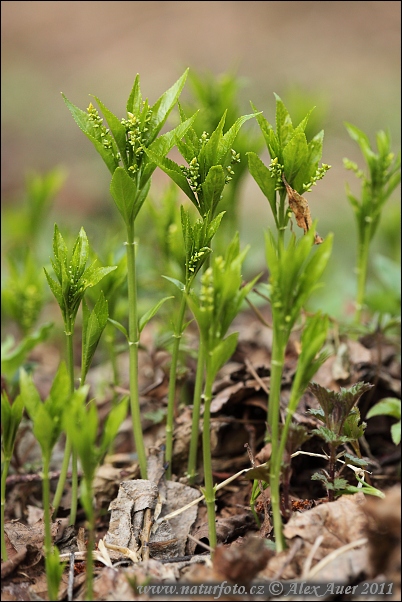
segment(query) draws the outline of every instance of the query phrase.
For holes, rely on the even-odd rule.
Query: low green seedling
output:
[[[369,261],[370,245],[378,228],[385,203],[400,182],[401,175],[400,170],[401,158],[400,153],[396,156],[391,150],[391,139],[389,133],[382,131],[377,132],[376,138],[378,153],[374,151],[366,134],[352,124],[346,123],[346,128],[351,138],[357,142],[366,163],[367,175],[360,169],[356,163],[345,158],[344,163],[345,168],[354,172],[361,181],[361,195],[360,199],[353,195],[348,184],[346,188],[346,194],[354,212],[357,228],[358,247],[357,258],[357,287],[355,319],[356,324],[360,322],[364,306],[367,275]]]
[[[1,398],[1,413],[2,435],[2,452],[3,456],[2,461],[1,490],[1,551],[3,563],[8,560],[8,556],[5,541],[4,527],[5,521],[6,485],[6,481],[14,449],[18,428],[21,422],[24,411],[24,400],[20,394],[12,403],[5,391],[3,391]]]
[[[121,423],[127,415],[128,405],[128,397],[123,398],[121,402],[112,408],[104,425],[100,443],[98,443],[99,417],[94,402],[90,402],[86,408],[85,403],[87,388],[83,387],[76,391],[71,400],[69,411],[64,420],[63,425],[79,458],[83,472],[83,479],[81,483],[81,500],[88,523],[89,536],[87,549],[86,576],[86,600],[93,600],[93,558],[92,554],[95,546],[95,525],[96,515],[94,506],[93,487],[95,472],[115,438]]]
[[[197,323],[200,334],[200,346],[199,353],[204,358],[202,368],[205,375],[205,383],[203,395],[204,406],[203,427],[203,461],[205,490],[204,491],[208,514],[209,536],[210,545],[214,550],[217,544],[216,535],[215,512],[215,489],[213,483],[211,459],[210,428],[210,407],[212,399],[212,387],[217,374],[220,369],[234,353],[237,343],[238,333],[232,333],[226,336],[232,322],[241,309],[243,301],[254,285],[259,276],[249,283],[242,287],[241,268],[248,248],[240,252],[239,237],[237,233],[228,248],[224,258],[220,256],[213,259],[210,267],[202,274],[200,295],[191,290],[188,296],[188,303]],[[198,444],[198,422],[193,427],[192,436]],[[197,411],[199,417],[200,399],[196,401],[198,406]],[[197,410],[195,406],[193,412]]]
[[[54,258],[51,262],[56,279],[52,278],[44,267],[44,270],[49,286],[60,308],[64,324],[66,339],[66,361],[70,382],[70,393],[72,394],[75,388],[73,344],[73,337],[77,313],[87,289],[96,285],[105,276],[117,268],[116,266],[104,267],[96,267],[96,261],[87,266],[90,252],[88,239],[82,227],[70,253],[57,225],[55,224],[53,242]],[[107,304],[102,294],[92,313],[85,307],[83,313],[83,336],[82,373],[85,376],[94,353],[101,334],[107,320]],[[67,436],[63,463],[60,476],[53,503],[55,516],[58,509],[63,491],[71,453],[71,443]],[[70,519],[70,524],[74,524],[76,515],[78,482],[77,477],[77,461],[73,456],[73,492]]]
[[[379,402],[372,407],[367,414],[366,419],[369,419],[381,415],[387,415],[393,417],[398,421],[391,426],[391,434],[392,440],[396,446],[401,442],[401,400],[394,398],[384,398]]]
[[[356,488],[349,485],[348,481],[341,476],[346,466],[351,466],[361,470],[367,466],[367,462],[361,456],[358,440],[363,436],[366,424],[360,422],[360,413],[356,405],[361,396],[374,386],[368,383],[359,382],[348,389],[342,388],[337,392],[323,387],[317,383],[312,382],[307,388],[317,399],[321,408],[307,410],[324,424],[311,432],[324,440],[329,449],[328,460],[328,470],[313,474],[312,479],[321,481],[327,490],[329,501],[333,501],[337,496],[347,493],[354,493]],[[344,450],[338,451],[343,446],[347,443],[353,447],[354,455],[349,453]],[[374,488],[366,485],[365,493],[379,492]],[[343,466],[338,470],[337,465],[340,460]]]
[[[38,344],[47,340],[53,327],[53,323],[47,322],[34,331],[27,335],[15,346],[15,338],[9,334],[1,346],[1,372],[10,382],[18,372],[19,368],[23,365],[30,351],[35,348]]]
[[[71,397],[70,378],[65,362],[61,363],[52,385],[49,396],[43,404],[31,377],[22,370],[20,380],[21,397],[33,423],[33,433],[41,448],[43,466],[42,497],[44,516],[44,525],[45,531],[44,544],[48,594],[50,600],[57,600],[60,581],[63,569],[57,562],[59,556],[52,543],[51,530],[51,515],[49,469],[53,449],[58,440],[62,430],[63,415],[69,407]],[[87,389],[82,393],[87,395]]]

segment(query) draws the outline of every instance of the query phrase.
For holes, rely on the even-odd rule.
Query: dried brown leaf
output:
[[[283,174],[282,177],[288,196],[289,206],[293,212],[298,226],[303,229],[305,233],[312,227],[313,223],[309,207],[307,200],[289,185],[286,180]],[[315,244],[321,244],[324,240],[315,232]]]

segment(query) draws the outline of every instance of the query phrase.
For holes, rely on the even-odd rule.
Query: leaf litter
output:
[[[262,524],[259,528],[250,509],[251,483],[243,477],[251,467],[245,443],[249,445],[257,466],[269,460],[269,446],[264,445],[267,397],[270,385],[269,346],[266,339],[256,338],[255,333],[262,330],[252,312],[239,316],[240,343],[232,362],[224,367],[215,381],[211,431],[213,470],[216,483],[227,482],[216,494],[218,543],[213,563],[210,559],[206,511],[199,485],[203,478],[201,461],[195,485],[189,486],[185,476],[191,426],[191,406],[180,406],[177,411],[173,455],[174,480],[166,481],[164,475],[162,430],[152,420],[144,419],[145,438],[149,448],[149,480],[140,480],[130,429],[123,424],[113,453],[97,471],[94,490],[98,513],[94,592],[95,600],[126,600],[149,599],[135,592],[135,584],[147,582],[214,583],[225,580],[229,583],[261,582],[270,579],[336,580],[345,583],[356,583],[369,579],[394,581],[396,594],[391,599],[400,599],[400,489],[398,473],[399,449],[394,446],[388,433],[393,420],[383,416],[369,421],[365,436],[367,446],[363,453],[371,462],[369,467],[372,483],[387,493],[383,500],[359,494],[341,497],[329,504],[319,483],[311,481],[311,474],[326,463],[322,458],[322,443],[315,437],[310,438],[300,447],[306,454],[293,458],[290,486],[290,513],[284,516],[284,533],[288,548],[277,556],[268,545],[271,530],[264,521],[264,505],[269,504],[269,487],[258,498],[256,508]],[[47,599],[43,553],[44,528],[40,513],[41,475],[11,474],[8,480],[5,529],[9,560],[2,564],[2,600],[28,600]],[[400,397],[399,362],[394,346],[383,344],[381,351],[369,339],[360,341],[344,340],[338,344],[313,379],[320,385],[336,390],[363,380],[375,384],[374,392],[366,395],[359,404],[363,419],[371,406],[385,396]],[[60,599],[84,600],[85,596],[85,570],[86,538],[84,514],[80,510],[76,526],[67,526],[65,518],[52,523],[52,537],[65,560],[74,552],[73,581],[69,583],[69,566],[65,569],[59,594]],[[142,356],[148,377],[143,381],[142,408],[164,408],[168,386],[160,361],[152,367],[153,357],[143,352]],[[284,417],[298,352],[297,337],[288,346],[281,395],[281,411]],[[315,398],[306,392],[295,415],[295,422],[310,431],[317,426],[317,419],[305,411],[318,406]],[[102,372],[100,367],[88,375],[94,389],[101,386]],[[114,392],[105,387],[101,403],[105,416]],[[68,490],[63,500],[62,515],[68,515],[69,497]],[[167,519],[163,518],[187,506],[187,510]],[[54,459],[54,472],[60,468]],[[186,378],[191,382],[191,368]]]

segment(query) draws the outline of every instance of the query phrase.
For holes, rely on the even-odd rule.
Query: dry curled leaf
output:
[[[289,206],[293,212],[298,226],[303,229],[305,233],[310,229],[313,223],[312,220],[309,207],[307,200],[291,187],[287,182],[284,175],[282,177],[288,196]],[[324,240],[315,232],[315,244],[321,244]]]

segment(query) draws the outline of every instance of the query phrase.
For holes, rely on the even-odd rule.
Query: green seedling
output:
[[[128,406],[128,397],[124,398],[120,403],[112,408],[104,425],[100,443],[98,443],[99,420],[96,407],[93,402],[89,403],[87,409],[85,406],[86,388],[82,388],[75,393],[70,405],[68,416],[65,416],[64,427],[80,460],[83,472],[83,479],[81,483],[81,501],[87,518],[89,535],[87,551],[86,576],[86,600],[93,600],[93,559],[92,555],[95,544],[95,525],[96,515],[94,506],[93,487],[95,472],[114,440],[120,426],[127,414]]]
[[[8,270],[9,274],[2,291],[2,307],[4,312],[17,323],[22,334],[25,336],[30,333],[36,324],[40,313],[43,307],[45,299],[43,287],[43,273],[38,270],[36,262],[31,252],[27,251],[24,258],[23,263],[18,262],[13,256],[7,256]]]
[[[394,398],[386,398],[383,399],[372,407],[367,414],[366,418],[369,419],[376,416],[383,415],[388,415],[398,420],[391,427],[391,434],[392,440],[396,446],[401,442],[401,400]]]
[[[5,391],[3,391],[1,398],[1,412],[2,434],[2,443],[3,461],[1,481],[1,551],[3,563],[8,560],[8,556],[5,541],[4,527],[5,521],[6,481],[10,464],[13,454],[18,428],[21,422],[24,410],[24,401],[20,394],[12,403]]]
[[[58,590],[63,569],[56,561],[58,557],[58,553],[52,545],[51,530],[51,516],[49,470],[50,462],[53,449],[58,440],[62,430],[63,415],[71,400],[70,376],[65,363],[61,363],[52,385],[49,396],[43,404],[31,377],[22,370],[20,380],[21,397],[33,423],[33,433],[40,446],[42,454],[43,470],[42,493],[45,532],[44,543],[48,592],[49,600],[58,600]],[[87,395],[87,388],[81,394]]]
[[[278,233],[277,239],[271,232],[266,236],[266,255],[270,278],[268,290],[272,313],[273,333],[270,390],[268,404],[268,436],[272,446],[270,469],[271,502],[276,546],[278,553],[284,548],[280,507],[280,483],[281,467],[290,421],[305,388],[323,358],[315,359],[325,341],[328,319],[314,318],[305,326],[310,335],[302,337],[302,353],[299,360],[284,428],[280,437],[280,393],[286,348],[293,328],[301,316],[308,299],[316,288],[329,259],[332,247],[332,235],[324,241],[315,231],[308,204],[302,193],[308,192],[323,177],[330,166],[326,164],[319,165],[322,153],[323,131],[319,132],[309,143],[304,133],[311,110],[297,127],[293,126],[290,115],[281,99],[276,94],[276,129],[253,107],[271,158],[268,168],[254,152],[248,153],[249,170],[269,202]],[[293,214],[298,226],[304,230],[304,236],[298,242],[294,233],[286,244],[285,233]],[[320,246],[312,253],[314,245]]]
[[[308,387],[309,391],[316,397],[320,405],[320,409],[310,409],[308,412],[318,418],[324,424],[311,432],[324,440],[330,450],[327,457],[329,465],[327,470],[313,475],[311,479],[321,481],[327,490],[329,501],[333,501],[335,497],[350,492],[355,492],[349,488],[347,480],[341,476],[346,466],[351,466],[361,470],[368,464],[361,456],[358,442],[359,438],[363,436],[366,424],[360,422],[360,413],[356,405],[361,396],[374,386],[368,383],[359,382],[348,389],[341,388],[339,392],[330,390],[312,381]],[[338,449],[347,443],[351,445],[356,455],[352,455],[344,450],[338,451]],[[336,469],[339,461],[343,462],[341,470]]]
[[[73,336],[77,313],[87,289],[94,286],[117,266],[97,267],[95,261],[87,267],[90,250],[89,243],[85,232],[82,227],[70,254],[57,225],[55,225],[53,241],[54,259],[50,260],[57,279],[52,278],[45,268],[45,274],[51,290],[61,310],[65,330],[67,353],[67,365],[70,381],[70,394],[74,391],[75,385],[73,347]],[[103,309],[98,304],[90,317],[88,310],[84,310],[84,336],[87,340],[88,346],[83,345],[83,372],[85,376],[95,350],[94,337],[98,341],[101,333],[99,321],[103,321],[103,314],[108,311],[103,298]],[[53,503],[55,515],[57,512],[63,491],[71,453],[71,444],[67,436],[64,457],[61,472]],[[78,482],[77,477],[77,461],[73,456],[73,495],[70,519],[70,524],[74,524],[76,515]],[[91,332],[87,334],[89,324]]]
[[[378,153],[374,151],[366,134],[352,124],[346,123],[345,125],[350,137],[358,143],[366,163],[367,173],[360,169],[356,163],[345,158],[344,165],[347,169],[353,171],[361,181],[361,195],[360,199],[353,195],[347,184],[346,193],[355,215],[357,227],[358,242],[357,263],[357,288],[355,322],[360,322],[365,300],[365,294],[370,246],[378,227],[383,209],[386,202],[399,183],[401,178],[400,169],[401,158],[400,153],[396,156],[391,151],[391,141],[389,133],[382,131],[377,132],[376,138]]]
[[[193,290],[188,296],[188,303],[197,323],[200,334],[200,348],[199,353],[204,359],[203,370],[205,374],[205,383],[203,395],[204,405],[203,428],[203,460],[206,506],[207,504],[210,546],[214,549],[216,545],[215,504],[215,491],[212,472],[210,434],[210,407],[212,399],[212,388],[217,373],[233,354],[236,348],[238,333],[232,333],[225,337],[232,322],[242,307],[243,301],[254,285],[258,276],[254,280],[242,287],[241,269],[248,247],[240,253],[239,237],[237,233],[228,248],[225,257],[216,257],[201,278],[201,291],[198,296]],[[193,427],[192,437],[198,441],[198,421]],[[201,399],[195,401],[199,407],[192,410],[199,413]]]
[[[171,131],[158,137],[183,88],[187,75],[187,70],[178,81],[158,99],[154,105],[150,106],[147,99],[143,101],[140,86],[140,79],[138,74],[127,102],[127,116],[119,120],[96,96],[95,99],[107,122],[108,128],[103,125],[103,120],[93,105],[89,105],[87,112],[81,110],[63,97],[77,124],[92,143],[112,175],[110,191],[117,208],[125,224],[127,235],[126,245],[129,319],[128,338],[130,365],[130,395],[134,437],[142,477],[147,478],[147,464],[141,424],[138,384],[138,352],[140,333],[140,322],[138,318],[136,261],[135,220],[148,194],[152,175],[157,166],[150,155],[164,157],[186,132],[194,118],[185,121]]]
[[[173,423],[178,355],[181,336],[184,330],[183,326],[186,304],[186,297],[196,273],[205,262],[206,256],[210,251],[210,243],[219,226],[223,213],[217,214],[218,208],[225,186],[230,182],[233,172],[232,166],[240,161],[240,156],[232,147],[242,125],[254,116],[248,115],[238,118],[224,135],[223,130],[226,118],[225,111],[212,135],[204,131],[200,138],[194,128],[190,126],[183,140],[177,139],[176,145],[188,166],[179,165],[173,161],[151,150],[147,151],[148,156],[177,184],[195,206],[202,218],[191,227],[189,214],[182,209],[181,217],[186,259],[186,281],[183,285],[178,283],[183,295],[175,330],[169,386],[166,457],[169,464],[169,474],[171,474],[171,460],[173,441]],[[194,406],[198,407],[197,399],[201,396],[204,357],[201,348],[198,360],[194,397],[195,401]],[[192,445],[190,451],[190,480],[194,478],[196,451]],[[193,416],[193,428],[198,429],[196,410]],[[182,122],[186,123],[185,113],[181,111]]]

